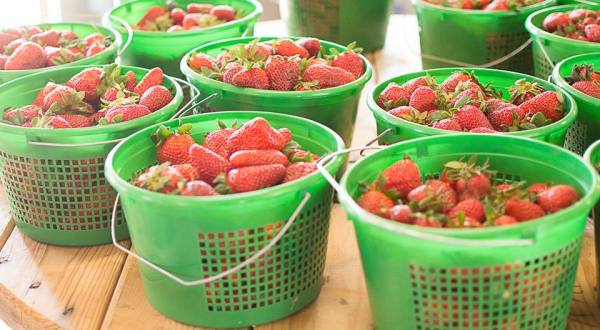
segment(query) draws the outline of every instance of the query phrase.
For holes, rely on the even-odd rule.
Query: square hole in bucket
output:
[[[497,60],[514,51],[524,44],[529,39],[529,35],[525,32],[515,33],[491,34],[487,35],[486,49],[487,61],[490,62]],[[493,68],[522,72],[531,72],[532,67],[531,62],[531,46],[529,46],[517,54],[493,67]]]
[[[425,265],[414,263],[409,265],[408,270],[411,282],[414,313],[418,330],[483,329],[564,329],[571,301],[572,289],[576,274],[576,267],[581,245],[581,238],[563,247],[545,255],[531,259],[478,267],[444,267]]]
[[[224,312],[256,309],[283,302],[293,300],[308,289],[321,284],[326,254],[330,209],[330,200],[326,199],[314,204],[306,206],[290,229],[271,250],[246,267],[224,278],[205,284],[205,301],[209,311]],[[198,234],[199,243],[200,267],[206,278],[234,267],[256,253],[273,239],[282,228],[284,220],[269,225],[248,229]]]
[[[578,154],[583,155],[587,146],[586,146],[588,126],[580,120],[577,120],[570,126],[567,132],[565,139],[565,148]]]
[[[46,229],[65,231],[80,231],[87,230],[108,229],[116,194],[104,177],[104,158],[95,158],[75,160],[60,160],[32,158],[13,155],[5,152],[0,152],[0,162],[2,166],[2,181],[12,213],[15,221]],[[123,224],[121,212],[119,209],[117,224]]]

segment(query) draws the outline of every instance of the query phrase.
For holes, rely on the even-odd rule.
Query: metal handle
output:
[[[44,142],[28,141],[28,144],[33,146],[56,147],[83,147],[96,146],[114,144],[121,142],[125,138],[119,138],[121,139],[116,139],[112,140],[95,142],[83,143],[67,143],[63,144],[59,143]]]
[[[181,117],[190,110],[195,109],[199,107],[204,107],[208,105],[212,100],[214,98],[219,95],[218,93],[214,93],[209,95],[197,103],[192,105],[191,105],[193,101],[200,97],[200,94],[198,93],[183,107],[173,115],[170,119],[173,119]],[[187,106],[190,105],[189,107]]]
[[[549,65],[553,68],[555,65],[554,63],[548,54],[545,48],[538,38],[536,38],[535,42],[537,44]]]
[[[110,29],[111,25],[110,21],[111,19],[115,20],[125,28],[127,32],[127,38],[124,44],[120,48],[117,54],[118,57],[121,57],[124,52],[130,45],[132,41],[133,37],[133,30],[131,26],[124,20],[119,17],[110,15],[110,13],[106,13],[102,19],[102,24],[106,27]],[[118,31],[115,35],[120,36]]]
[[[298,217],[300,212],[308,202],[311,196],[309,192],[306,192],[305,195],[286,223],[273,239],[256,253],[249,258],[234,267],[215,275],[202,279],[190,281],[185,280],[153,263],[126,248],[118,243],[116,239],[115,228],[115,219],[120,195],[117,194],[112,213],[111,224],[111,236],[113,244],[115,247],[148,266],[167,277],[184,286],[193,286],[202,285],[225,277],[247,266],[262,256],[271,249],[274,245],[278,243]]]
[[[186,87],[190,88],[190,99],[183,107],[170,117],[170,119],[178,118],[188,111],[189,109],[193,108],[193,103],[200,97],[200,93],[199,89],[192,84],[185,80],[175,77],[170,77],[174,80],[181,84],[185,85]]]
[[[372,145],[374,143],[378,141],[378,139],[388,134],[393,130],[392,128],[388,128],[374,138],[368,142],[366,143],[364,147],[368,147]],[[364,151],[368,150],[365,148],[364,148],[359,152],[359,156],[364,157]]]
[[[250,31],[253,27],[253,24],[249,23],[246,27],[244,31],[243,32],[240,37],[246,37],[250,35]]]
[[[415,238],[451,244],[461,245],[471,247],[503,247],[528,246],[534,244],[534,239],[512,239],[508,240],[494,239],[468,239],[449,237],[420,231],[411,229],[407,226],[402,225],[389,221],[379,221],[375,220],[371,217],[364,217],[360,219],[372,225],[377,226],[383,229]],[[367,149],[384,149],[381,147],[356,147],[342,150],[335,152],[324,157],[316,164],[319,171],[338,193],[338,198],[351,204],[360,209],[358,205],[354,200],[329,173],[323,166],[324,163],[333,157],[351,152]]]

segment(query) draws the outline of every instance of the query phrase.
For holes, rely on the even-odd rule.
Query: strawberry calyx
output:
[[[61,98],[60,102],[55,102],[49,107],[48,111],[55,114],[64,114],[68,113],[77,114],[89,114],[93,112],[93,110],[84,100],[85,92],[81,91],[80,92],[66,93],[61,94]]]
[[[465,161],[461,158],[460,160],[456,161],[450,161],[444,164],[444,172],[447,178],[451,180],[465,179],[469,179],[479,174],[483,174],[489,177],[493,176],[495,173],[495,171],[489,170],[489,163],[487,160],[481,165],[476,165],[476,156],[472,156],[469,160]]]
[[[152,167],[147,171],[138,176],[135,182],[136,186],[152,191],[158,192],[162,191],[169,186],[173,184],[173,177],[166,172],[170,166],[170,162],[166,162],[159,165]],[[176,185],[175,189],[169,191],[168,194],[177,194],[185,188],[186,181],[182,176],[176,178]]]
[[[189,134],[193,126],[188,123],[180,125],[177,129],[171,129],[163,125],[158,128],[156,132],[151,135],[152,140],[157,147],[161,146],[169,137],[174,136],[180,135]]]
[[[514,85],[509,88],[510,99],[510,103],[517,104],[523,103],[528,95],[534,96],[544,91],[542,87],[536,82],[530,82],[523,78],[515,81]]]
[[[227,178],[225,173],[220,173],[222,174],[217,175],[213,183],[216,191],[220,194],[228,194],[232,193],[232,189],[231,188],[228,184],[227,182]]]

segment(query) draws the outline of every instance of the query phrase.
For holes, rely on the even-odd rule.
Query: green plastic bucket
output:
[[[389,17],[393,1],[387,0],[358,1],[352,0],[284,0],[279,2],[282,19],[287,23],[288,30],[291,35],[314,37],[346,45],[354,41],[361,47],[367,51],[373,51],[384,47]]]
[[[424,69],[454,66],[469,67],[489,67],[526,73],[532,73],[532,61],[529,37],[524,27],[524,23],[528,15],[540,9],[555,6],[558,0],[549,0],[523,8],[518,11],[499,11],[465,10],[443,7],[427,3],[421,0],[412,0],[415,7],[419,25],[422,63]]]
[[[367,103],[376,121],[378,135],[382,134],[379,140],[380,144],[391,144],[402,141],[428,136],[437,135],[456,134],[457,132],[439,129],[407,121],[393,116],[377,105],[376,100],[381,93],[389,83],[394,82],[400,85],[410,80],[427,74],[434,77],[439,83],[461,68],[449,68],[445,69],[435,69],[411,73],[392,78],[377,85],[368,97]],[[503,135],[520,136],[540,140],[561,146],[564,144],[568,129],[577,117],[578,112],[576,104],[572,97],[553,84],[541,79],[524,74],[492,69],[467,69],[467,71],[473,71],[483,85],[490,83],[502,92],[503,98],[508,98],[508,88],[518,79],[525,79],[536,82],[546,90],[560,91],[564,96],[564,104],[568,112],[561,120],[546,126],[530,130],[502,133]]]
[[[600,283],[600,265],[598,262],[600,259],[600,244],[598,240],[600,236],[600,203],[596,203],[592,211],[592,217],[594,221],[594,236],[596,239],[595,249],[596,257],[596,269],[597,283]],[[598,140],[589,147],[584,154],[584,158],[590,166],[594,167],[598,171],[600,163],[600,140]],[[600,297],[598,297],[598,302],[600,305]]]
[[[577,90],[568,84],[564,78],[570,75],[575,65],[590,64],[600,71],[600,53],[593,53],[589,54],[583,54],[566,59],[556,65],[552,74],[553,81],[566,92],[571,95],[577,104],[578,112],[578,117],[576,122],[571,128],[569,132],[569,138],[566,147],[570,150],[582,155],[588,146],[600,139],[600,99],[587,95]]]
[[[562,5],[575,4],[592,5],[596,5],[600,4],[600,1],[596,0],[559,0],[559,4]]]
[[[149,115],[121,123],[87,128],[53,129],[27,128],[0,123],[0,176],[16,226],[25,234],[35,240],[52,244],[78,246],[102,244],[110,241],[110,217],[115,194],[104,177],[104,161],[108,153],[119,140],[143,128],[170,118],[182,102],[183,94],[178,84],[172,78],[166,77],[164,85],[174,91],[175,97],[167,106]],[[9,107],[28,105],[49,80],[62,83],[89,66],[53,69],[17,79],[0,86],[0,115]],[[119,214],[117,230],[119,239],[128,238],[125,224]],[[140,79],[149,70],[125,66],[123,70],[132,70]]]
[[[600,10],[600,5],[595,6],[581,5],[566,5],[543,9],[532,14],[528,17],[525,25],[530,34],[533,41],[533,50],[534,74],[539,77],[545,79],[551,75],[555,64],[565,59],[576,55],[596,52],[600,52],[600,43],[580,41],[558,36],[543,30],[542,23],[545,17],[554,12],[565,12],[580,8],[584,8],[596,10]]]
[[[339,134],[347,145],[351,144],[361,91],[372,75],[372,70],[368,60],[361,55],[366,69],[363,75],[351,83],[336,87],[313,91],[282,91],[264,90],[239,87],[203,76],[189,67],[187,63],[191,55],[195,53],[203,53],[216,57],[223,49],[227,49],[239,44],[246,44],[256,39],[263,41],[278,39],[274,37],[257,38],[250,37],[246,38],[236,38],[211,43],[192,50],[181,59],[181,70],[191,84],[198,88],[202,96],[217,94],[210,104],[210,111],[263,111],[288,114],[314,120],[327,126]],[[321,45],[327,49],[333,48],[344,51],[344,46],[321,40]],[[294,40],[300,39],[298,37],[290,37]]]
[[[128,182],[135,174],[156,162],[154,147],[150,137],[157,125],[141,131],[122,142],[110,154],[106,163],[106,178],[119,193],[133,245],[146,262],[139,265],[147,298],[158,311],[177,321],[204,327],[247,327],[280,319],[298,311],[316,299],[322,285],[333,191],[324,178],[317,172],[296,181],[249,193],[206,197],[190,197],[160,194],[135,187]],[[229,112],[196,115],[184,118],[181,122],[193,124],[191,135],[200,143],[207,132],[218,129],[217,118],[229,126],[237,120],[238,125],[259,116],[264,118],[275,128],[288,127],[292,132],[293,138],[306,149],[317,154],[324,154],[344,149],[344,145],[340,137],[324,126],[302,118],[265,112]],[[209,278],[249,261],[265,247],[269,250],[249,264],[227,276],[204,283],[200,280]],[[335,176],[345,159],[338,155],[326,168]],[[179,121],[170,121],[164,124],[170,127],[179,126]],[[281,240],[269,247],[281,233]]]
[[[84,23],[45,23],[37,25],[46,30],[50,28],[59,31],[71,31],[75,33],[82,39],[91,34],[98,32],[114,40],[113,44],[108,47],[103,51],[92,56],[68,63],[56,66],[44,68],[24,70],[0,70],[0,84],[28,75],[55,69],[67,67],[87,65],[97,65],[108,64],[114,62],[119,48],[123,43],[120,35],[116,34],[113,30],[101,26]]]
[[[146,67],[160,67],[167,75],[180,76],[179,63],[182,56],[193,48],[214,41],[243,36],[252,35],[255,24],[262,13],[262,6],[257,0],[203,0],[202,3],[220,4],[232,6],[246,15],[239,19],[219,25],[192,31],[176,32],[163,32],[133,31],[133,36],[131,44],[122,55],[122,64]],[[125,36],[127,32],[123,26],[123,22],[115,20],[113,16],[121,19],[131,26],[138,22],[149,8],[156,5],[165,5],[165,0],[136,0],[118,6],[105,15],[103,19],[103,24],[114,28]],[[185,7],[188,3],[199,2],[194,0],[176,0],[175,5]]]
[[[471,134],[428,137],[399,143],[372,154],[357,162],[343,177],[339,194],[340,202],[354,223],[375,326],[381,329],[565,329],[569,312],[587,214],[600,196],[597,176],[594,169],[575,154],[554,145],[520,137],[482,134],[475,139]],[[512,226],[475,229],[436,229],[403,224],[384,219],[369,213],[358,206],[354,200],[359,194],[359,182],[374,180],[380,172],[405,155],[410,156],[419,166],[423,175],[438,175],[445,162],[467,155],[478,155],[478,162],[489,160],[491,169],[500,170],[495,176],[495,180],[507,182],[524,180],[570,184],[583,195],[580,201],[568,208],[534,221],[520,223]]]

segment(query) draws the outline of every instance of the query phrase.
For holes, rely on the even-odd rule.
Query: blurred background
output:
[[[68,21],[91,21],[99,22],[100,18],[106,11],[121,2],[118,0],[18,0],[14,1],[8,0],[0,0],[0,27],[18,26],[43,22]],[[261,20],[271,20],[280,18],[278,0],[259,0],[265,9]],[[393,13],[411,13],[412,9],[410,4],[410,0],[394,0]],[[351,0],[354,1],[369,1],[367,0]]]

